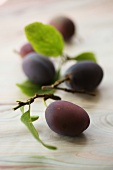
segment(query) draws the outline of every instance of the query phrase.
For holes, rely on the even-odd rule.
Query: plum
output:
[[[54,26],[62,35],[65,41],[68,41],[72,38],[76,31],[76,28],[74,23],[70,18],[63,16],[59,16],[54,18],[50,21],[50,25]]]
[[[33,52],[30,53],[23,58],[22,63],[22,67],[25,74],[28,78],[30,80],[35,83],[42,85],[46,85],[50,84],[53,80],[55,75],[55,68],[53,64],[50,59],[40,54]]]
[[[91,91],[95,90],[102,80],[103,76],[103,71],[101,67],[96,63],[92,61],[80,61],[82,62],[77,62],[77,63],[68,68],[65,75],[70,75],[70,81],[66,81],[66,84],[70,87],[72,88],[70,89],[79,90]]]
[[[67,136],[71,136],[72,137],[80,135],[83,131],[87,129],[90,123],[90,119],[86,111],[79,106],[67,101],[60,100],[58,101],[52,102],[47,108],[45,112],[45,115],[46,121],[51,130],[52,130],[57,133],[61,135]]]
[[[19,53],[21,57],[24,57],[28,54],[32,52],[34,52],[34,50],[31,44],[30,43],[26,43],[23,45],[22,46],[20,49]]]

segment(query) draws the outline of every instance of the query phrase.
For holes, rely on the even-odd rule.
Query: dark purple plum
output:
[[[19,54],[22,56],[20,57],[24,57],[28,54],[32,52],[34,52],[34,50],[30,43],[26,43],[23,45],[22,46],[20,49]]]
[[[101,82],[103,77],[103,71],[101,67],[96,63],[91,61],[80,61],[82,62],[78,62],[70,67],[66,72],[66,75],[71,75],[71,77],[70,81],[66,81],[66,84],[72,89],[77,90],[94,91]]]
[[[59,16],[54,18],[50,21],[50,25],[54,26],[62,35],[65,41],[69,41],[75,33],[76,30],[74,22],[69,18],[64,16]]]
[[[86,111],[80,107],[79,106],[67,101],[65,101],[59,100],[61,101],[56,101],[50,104],[47,108],[45,112],[45,115],[46,121],[51,130],[52,130],[57,133],[61,135],[74,137],[81,134],[83,131],[87,129],[90,123],[90,119]]]
[[[50,84],[53,80],[55,75],[55,69],[53,63],[46,57],[40,54],[38,54],[34,52],[33,52],[31,53],[30,53],[23,58],[22,65],[23,70],[25,74],[28,78],[30,80],[33,82],[37,83],[41,85],[46,85]]]

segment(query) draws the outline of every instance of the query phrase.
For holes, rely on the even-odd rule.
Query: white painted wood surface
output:
[[[59,169],[90,170],[113,170],[113,94],[112,90],[113,86],[113,22],[113,0],[59,0],[18,0],[10,0],[0,7],[0,169],[38,169],[42,170]],[[77,39],[74,38],[72,45],[66,45],[65,51],[71,55],[86,51],[92,51],[96,54],[99,64],[104,68],[104,78],[98,89],[96,97],[92,97],[90,96],[77,94],[77,95],[68,94],[64,92],[56,92],[64,99],[70,101],[79,105],[85,109],[88,112],[91,119],[91,125],[80,137],[72,138],[63,137],[56,134],[49,129],[44,118],[44,106],[41,100],[38,99],[32,106],[32,113],[40,115],[40,120],[35,125],[39,132],[40,136],[46,143],[54,145],[58,147],[58,151],[50,151],[39,144],[31,135],[26,128],[20,121],[20,111],[12,112],[12,107],[16,105],[16,100],[26,100],[28,97],[21,93],[15,84],[23,82],[26,78],[21,69],[21,59],[17,55],[13,53],[13,49],[18,49],[26,40],[23,29],[26,24],[36,21],[40,21],[46,23],[54,16],[59,14],[63,14],[72,18],[75,22],[77,26]],[[64,72],[67,67],[67,64],[63,69]]]

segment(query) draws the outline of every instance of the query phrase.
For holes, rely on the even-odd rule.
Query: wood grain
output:
[[[113,89],[113,81],[112,77],[113,67],[113,0],[76,0],[78,1],[70,0],[46,0],[48,1],[40,0],[19,0],[21,1],[14,0],[10,0],[0,7],[0,88],[0,163],[0,169],[38,169],[42,170],[59,169],[66,168],[64,169],[85,170],[113,170],[113,105],[112,103],[113,99],[112,87]],[[20,47],[26,40],[23,29],[26,24],[36,21],[41,21],[46,23],[54,16],[59,14],[63,14],[72,18],[75,22],[77,26],[77,37],[74,37],[72,43],[66,45],[65,50],[69,55],[74,55],[84,51],[91,51],[95,52],[99,64],[103,67],[104,73],[104,78],[96,93],[96,97],[80,94],[75,95],[57,91],[56,94],[60,95],[62,99],[70,101],[79,105],[85,109],[88,112],[91,119],[91,125],[81,136],[74,138],[63,137],[56,134],[50,130],[45,121],[44,112],[45,108],[42,101],[38,99],[32,106],[32,114],[41,116],[39,120],[35,125],[41,137],[46,143],[54,145],[58,147],[58,151],[50,151],[39,144],[31,135],[26,128],[20,121],[20,110],[14,112],[12,109],[16,104],[15,100],[26,100],[28,97],[21,93],[15,84],[27,80],[21,69],[21,59],[12,51],[15,49],[19,50]],[[62,70],[62,75],[69,65],[67,63]],[[48,103],[52,101],[48,101]]]

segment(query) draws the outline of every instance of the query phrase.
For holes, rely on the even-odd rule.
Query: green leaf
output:
[[[96,62],[96,58],[94,53],[90,52],[86,52],[82,53],[72,59],[79,61],[90,60]]]
[[[16,84],[21,90],[24,94],[31,97],[35,95],[36,93],[40,94],[44,94],[49,93],[53,94],[55,91],[54,89],[47,90],[43,90],[41,89],[41,85],[39,85],[30,81],[31,80],[27,80],[21,84]]]
[[[22,106],[21,105],[20,110],[22,113],[23,115],[24,113],[24,106]]]
[[[25,33],[28,40],[31,44],[35,51],[44,55],[49,56],[54,56],[56,57],[62,55],[63,50],[64,46],[64,42],[62,36],[54,27],[50,25],[46,25],[39,22],[35,22],[30,24],[25,27]]]
[[[26,126],[37,141],[41,143],[42,145],[49,149],[56,150],[54,149],[58,149],[56,147],[45,144],[40,138],[39,135],[32,122],[32,120],[30,116],[30,105],[28,111],[26,111],[23,115],[22,113],[21,120]]]
[[[39,116],[31,116],[31,121],[33,122],[39,119]]]

